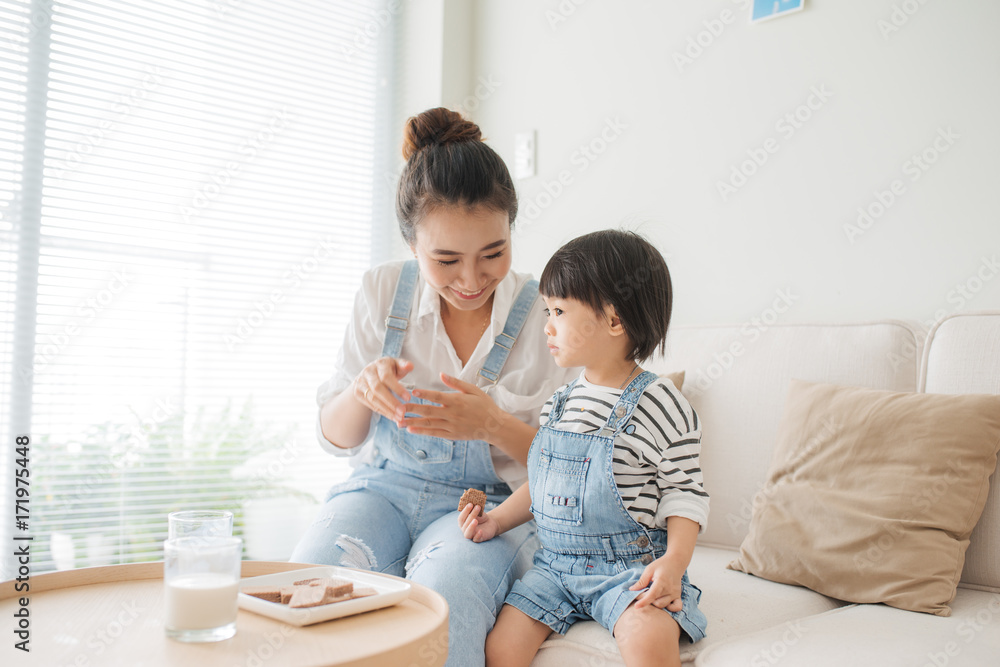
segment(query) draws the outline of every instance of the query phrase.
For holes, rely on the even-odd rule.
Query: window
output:
[[[4,428],[3,515],[13,516],[14,437],[25,433],[31,438],[29,528],[24,534],[4,522],[4,544],[11,544],[9,532],[32,536],[32,572],[161,558],[167,512],[184,508],[232,508],[249,558],[286,558],[302,523],[327,487],[348,473],[343,461],[322,453],[315,441],[315,389],[329,374],[362,272],[372,263],[372,222],[385,208],[376,194],[384,191],[383,145],[388,31],[377,2],[268,2],[249,0],[1,0],[0,9],[0,418]],[[10,578],[13,565],[6,547],[3,578]]]

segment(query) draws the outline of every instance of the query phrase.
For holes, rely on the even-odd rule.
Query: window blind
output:
[[[385,51],[392,24],[377,21],[382,3],[239,0],[58,0],[6,2],[0,3],[0,177],[0,222],[3,408],[9,448],[18,433],[30,435],[32,571],[160,559],[168,511],[203,508],[232,509],[249,558],[285,558],[325,488],[349,473],[343,461],[322,453],[315,441],[315,389],[329,374],[362,272],[371,264],[373,217],[386,164],[379,137],[387,109]]]

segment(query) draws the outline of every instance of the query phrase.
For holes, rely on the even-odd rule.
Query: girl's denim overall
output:
[[[291,561],[357,567],[409,578],[441,593],[449,603],[449,646],[433,649],[448,653],[448,666],[469,667],[484,664],[484,641],[513,582],[530,566],[531,556],[538,546],[532,522],[487,543],[477,544],[464,538],[457,523],[457,504],[464,490],[472,486],[487,492],[489,506],[503,501],[512,491],[494,472],[489,444],[481,440],[455,441],[411,434],[383,416],[373,416],[375,460],[356,469],[347,482],[332,487],[317,517],[293,552]],[[495,384],[537,295],[537,281],[529,281],[515,299],[502,333],[498,336],[479,374]],[[406,263],[397,284],[382,350],[383,356],[399,357],[419,274],[416,260]]]
[[[623,429],[634,428],[627,425],[644,389],[658,377],[647,371],[636,377],[622,393],[601,433],[594,435],[557,430],[566,401],[576,381],[555,396],[547,424],[540,429],[531,446],[528,461],[531,507],[542,548],[535,554],[533,567],[513,588],[506,602],[563,634],[578,620],[593,618],[612,631],[620,615],[641,592],[628,590],[640,577],[644,567],[665,553],[668,538],[666,530],[650,530],[634,520],[625,507],[613,477],[613,451],[615,438]],[[689,582],[686,572],[682,579],[682,612],[669,612],[693,642],[704,637],[707,620],[697,605],[701,591]]]

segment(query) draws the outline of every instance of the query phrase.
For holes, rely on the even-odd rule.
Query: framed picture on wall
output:
[[[804,0],[753,0],[751,22],[753,23],[771,19],[801,10],[804,6]]]

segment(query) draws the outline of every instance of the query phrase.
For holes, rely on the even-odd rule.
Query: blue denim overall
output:
[[[613,444],[620,431],[629,429],[628,422],[644,390],[658,376],[647,371],[635,378],[622,393],[600,434],[583,434],[557,430],[566,402],[577,381],[555,395],[547,424],[540,429],[531,446],[528,461],[531,507],[542,547],[534,556],[533,569],[515,584],[506,602],[563,635],[575,621],[592,618],[612,632],[620,615],[641,592],[628,590],[639,579],[644,568],[666,552],[667,530],[646,528],[629,515],[613,477]],[[697,606],[701,591],[690,583],[686,571],[682,579],[682,612],[669,612],[693,642],[704,637],[707,620]]]
[[[358,467],[346,483],[336,485],[328,492],[326,502],[292,554],[291,561],[358,567],[409,578],[440,592],[450,604],[448,665],[463,667],[485,664],[484,641],[513,582],[529,567],[537,545],[532,522],[483,545],[464,539],[457,523],[457,504],[464,490],[472,486],[486,492],[489,506],[502,502],[512,492],[494,471],[489,444],[482,440],[456,441],[411,434],[383,416],[374,415],[372,427],[375,456],[371,464]],[[513,303],[502,333],[497,336],[479,374],[493,384],[499,379],[508,356],[537,297],[537,281],[525,284]],[[416,260],[404,263],[388,318],[382,356],[400,356],[419,275]]]

